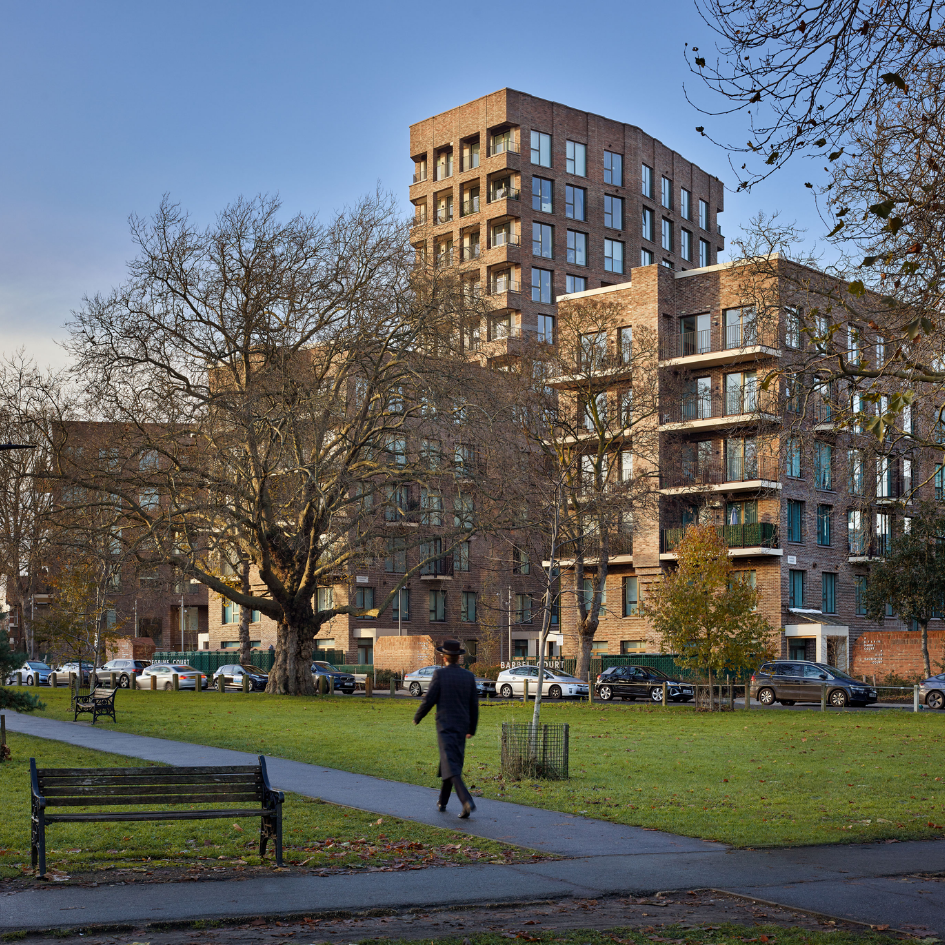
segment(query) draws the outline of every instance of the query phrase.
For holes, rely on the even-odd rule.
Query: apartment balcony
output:
[[[499,264],[506,261],[518,264],[521,260],[521,238],[515,234],[503,234],[502,239],[497,241],[494,234],[491,247],[486,251],[490,265]]]
[[[617,380],[632,373],[632,356],[629,350],[612,353],[588,355],[582,352],[575,358],[573,370],[563,365],[550,365],[549,385],[562,388],[585,382],[590,377]]]
[[[521,196],[521,191],[510,185],[494,186],[490,189],[488,201],[489,205],[503,201],[509,201],[520,202]]]
[[[685,395],[662,412],[660,431],[667,432],[687,430],[700,431],[723,429],[740,424],[775,423],[781,421],[776,398],[769,392],[746,388],[718,393]]]
[[[437,209],[433,214],[433,219],[434,225],[439,225],[453,222],[454,216],[452,208],[447,209]]]
[[[423,183],[427,181],[428,177],[427,172],[422,172],[412,174],[412,179],[411,184],[413,185]]]
[[[483,163],[488,173],[493,173],[506,168],[510,170],[519,170],[521,166],[521,155],[519,149],[519,143],[515,140],[511,145],[493,153],[488,154]]]
[[[463,217],[479,213],[480,211],[480,199],[478,196],[468,200],[466,200],[461,203],[461,216]]]
[[[573,566],[577,553],[583,552],[584,565],[592,566],[599,561],[599,543],[595,538],[583,546],[580,540],[563,543],[559,549],[559,564],[564,567]],[[632,562],[633,548],[633,539],[632,534],[620,531],[609,535],[608,546],[608,557],[609,563],[618,564],[626,564]]]
[[[661,338],[659,356],[661,367],[709,367],[757,361],[763,358],[777,358],[781,356],[780,343],[776,331],[763,331],[748,323],[668,335]]]
[[[770,523],[755,523],[753,524],[718,526],[717,531],[728,546],[730,555],[736,557],[744,557],[756,555],[782,556],[778,525]],[[660,529],[660,559],[665,560],[675,560],[678,556],[676,550],[686,531],[686,527]]]
[[[434,559],[421,567],[419,576],[421,580],[452,580],[454,576],[454,560],[452,554]]]
[[[875,536],[871,539],[864,536],[854,536],[848,540],[848,559],[850,564],[864,564],[880,560],[888,556],[890,548],[890,536]]]
[[[679,467],[662,474],[662,493],[668,495],[781,489],[779,460],[772,456],[761,456],[746,459],[742,457],[729,457],[723,462],[705,463],[683,460]]]
[[[818,400],[813,405],[812,409],[813,413],[814,429],[819,433],[834,432],[837,428],[837,408],[829,401]]]
[[[481,254],[481,248],[479,243],[475,245],[462,247],[461,252],[461,262],[471,262],[480,258]]]
[[[521,309],[521,287],[520,282],[511,278],[491,279],[486,288],[486,294],[492,298],[498,309],[508,308],[513,309]]]
[[[520,144],[518,139],[513,136],[508,139],[502,138],[497,140],[493,140],[490,144],[488,158],[500,157],[504,154],[509,155],[520,155]]]

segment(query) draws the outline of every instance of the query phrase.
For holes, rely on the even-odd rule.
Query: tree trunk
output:
[[[710,712],[714,711],[713,677],[711,667],[708,667],[708,685],[709,707]]]
[[[924,665],[925,677],[928,678],[932,675],[931,670],[928,643],[928,621],[920,623],[921,641],[922,652]]]
[[[243,664],[251,664],[251,654],[249,626],[252,613],[250,609],[241,606],[239,626],[240,660]],[[250,596],[251,590],[249,577],[250,565],[248,558],[241,561],[240,576],[240,590],[243,595]]]
[[[277,638],[275,650],[275,661],[269,675],[266,691],[271,694],[298,695],[314,695],[314,688],[311,671],[314,631],[309,621],[290,623],[281,620],[277,628]]]
[[[599,622],[589,620],[579,627],[580,635],[580,649],[574,676],[580,679],[587,679],[589,685],[591,684],[590,675],[590,663],[594,636]]]

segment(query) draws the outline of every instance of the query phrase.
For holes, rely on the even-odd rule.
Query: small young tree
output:
[[[868,618],[879,620],[885,616],[887,603],[902,620],[916,622],[920,628],[925,677],[932,676],[928,644],[928,622],[945,606],[945,513],[938,507],[928,504],[921,507],[920,514],[914,517],[909,531],[894,536],[887,556],[872,565],[863,598]]]
[[[766,619],[756,611],[757,591],[747,580],[742,580],[733,567],[726,545],[717,528],[707,525],[693,525],[687,529],[677,548],[678,568],[651,586],[645,611],[659,637],[662,649],[675,654],[678,663],[685,668],[707,672],[711,692],[712,676],[728,668],[741,667],[767,654],[771,646],[771,628]]]

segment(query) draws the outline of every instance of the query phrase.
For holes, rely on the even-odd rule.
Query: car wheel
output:
[[[599,697],[602,701],[611,701],[614,696],[612,688],[606,684],[598,688],[597,693]]]
[[[171,682],[166,682],[164,685],[164,690],[167,691],[172,691],[173,689],[173,683]]]
[[[505,698],[511,698],[513,694],[512,686],[505,684],[500,688],[500,695]]]
[[[419,697],[422,695],[422,689],[421,685],[417,682],[412,682],[409,687],[409,692],[412,696]]]
[[[562,698],[562,691],[560,686],[554,685],[549,688],[548,693],[548,697],[553,700],[558,700]]]
[[[129,678],[126,674],[122,674],[119,679],[119,688],[129,688],[130,684]]]
[[[782,705],[787,706],[793,706],[796,704],[796,700],[781,699],[783,700],[778,700]]]
[[[945,697],[942,692],[935,690],[930,692],[929,692],[926,698],[926,705],[931,709],[939,710],[945,707]]]
[[[661,704],[663,700],[663,696],[662,687],[653,687],[650,691],[650,697],[653,702]]]
[[[769,688],[762,688],[757,694],[756,698],[763,706],[772,706],[776,700],[775,692]]]
[[[838,689],[839,690],[833,690],[829,695],[829,704],[834,707],[841,708],[846,707],[849,701],[846,692]]]

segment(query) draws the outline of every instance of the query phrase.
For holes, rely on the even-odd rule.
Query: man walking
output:
[[[435,671],[428,691],[415,715],[414,724],[418,724],[436,705],[436,723],[440,756],[439,773],[442,783],[437,809],[444,813],[453,788],[463,808],[460,818],[466,819],[476,809],[472,797],[462,779],[466,740],[475,734],[478,721],[478,700],[474,675],[458,665],[459,658],[466,652],[458,640],[447,640],[436,650],[444,655],[445,665]]]

